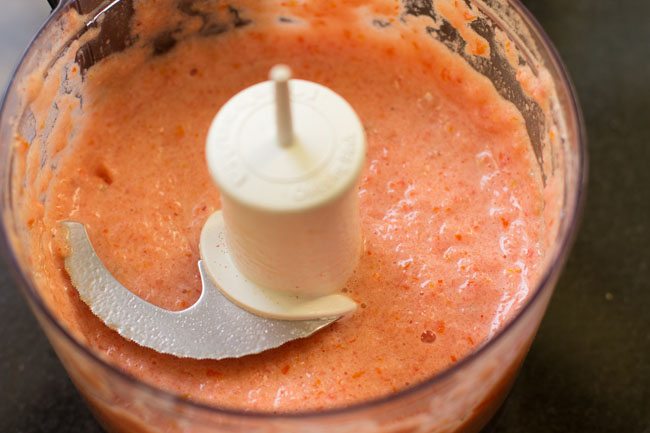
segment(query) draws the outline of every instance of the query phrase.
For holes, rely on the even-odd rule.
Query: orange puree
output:
[[[198,401],[249,410],[294,411],[341,406],[388,394],[437,374],[477,348],[493,335],[525,301],[541,267],[544,234],[542,185],[523,120],[515,107],[501,98],[490,83],[434,39],[389,25],[342,28],[326,22],[247,25],[213,36],[186,38],[156,57],[143,45],[110,57],[88,71],[83,84],[83,113],[75,120],[74,133],[55,147],[61,149],[41,213],[32,229],[34,268],[47,278],[42,288],[61,320],[78,338],[106,359],[141,380]],[[43,238],[58,237],[58,221],[71,218],[85,224],[101,259],[120,282],[142,298],[167,309],[180,310],[195,302],[201,290],[197,266],[199,233],[206,218],[220,207],[219,194],[207,172],[204,150],[207,129],[221,105],[242,88],[264,80],[270,67],[278,62],[291,65],[297,77],[322,83],[345,97],[360,115],[368,136],[367,164],[359,188],[365,248],[359,268],[344,290],[360,304],[358,312],[311,337],[259,355],[223,361],[195,361],[158,354],[126,340],[100,322],[78,298],[62,266],[62,251],[55,246],[43,253]],[[157,25],[154,12],[138,15],[134,26],[145,34]],[[481,43],[475,41],[470,48],[481,51]]]

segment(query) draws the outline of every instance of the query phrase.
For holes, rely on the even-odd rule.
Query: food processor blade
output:
[[[67,229],[69,250],[65,262],[66,269],[81,298],[104,323],[124,337],[142,346],[164,353],[183,358],[204,359],[216,359],[235,358],[258,353],[278,347],[290,341],[307,337],[336,321],[338,317],[317,320],[291,321],[276,320],[259,317],[238,307],[223,296],[206,272],[202,260],[198,263],[202,284],[202,293],[195,304],[183,311],[170,311],[147,302],[130,291],[116,280],[106,268],[94,250],[84,225],[79,222],[62,222],[63,227]]]

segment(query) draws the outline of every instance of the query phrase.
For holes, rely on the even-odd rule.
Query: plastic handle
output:
[[[269,78],[274,82],[276,106],[276,120],[278,141],[282,147],[287,147],[293,144],[294,136],[289,87],[289,83],[292,73],[291,69],[285,65],[277,65],[270,70]]]

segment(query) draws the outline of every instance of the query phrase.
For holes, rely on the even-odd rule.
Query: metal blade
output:
[[[82,300],[90,307],[91,311],[107,325],[125,338],[156,351],[184,358],[203,359],[216,359],[235,358],[258,353],[278,347],[290,341],[306,337],[339,319],[337,318],[302,321],[288,321],[267,319],[257,316],[238,307],[224,297],[205,271],[202,261],[198,263],[203,289],[200,297],[194,305],[182,311],[174,312],[156,306],[135,295],[117,281],[105,267],[93,248],[83,224],[68,221],[61,224],[68,230],[69,255],[65,259],[65,267]]]

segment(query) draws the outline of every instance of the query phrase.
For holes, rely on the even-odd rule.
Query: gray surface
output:
[[[650,154],[650,2],[643,0],[525,0],[557,45],[571,72],[582,100],[590,138],[591,174],[589,197],[582,231],[539,334],[512,393],[499,416],[488,430],[494,433],[650,433]],[[100,431],[77,395],[3,267],[0,277],[0,433],[94,433]],[[4,9],[0,17],[0,31],[7,32],[6,22],[11,23],[25,34],[28,29],[27,21],[9,17],[5,4],[46,3],[42,0],[0,0]],[[13,61],[5,48],[1,48],[1,62]],[[7,40],[2,32],[0,47],[4,47]]]
[[[21,54],[25,49],[37,30],[48,14],[50,9],[45,0],[0,0],[0,89],[4,89]]]

